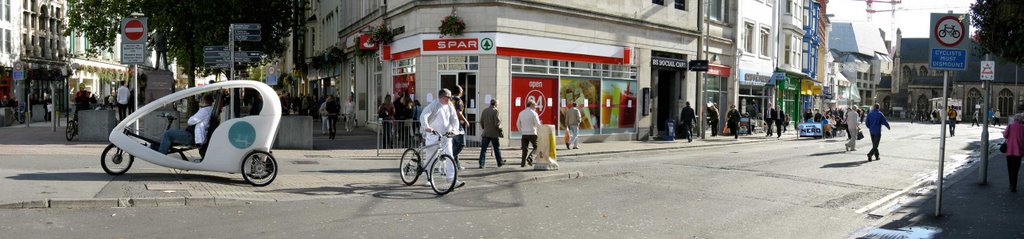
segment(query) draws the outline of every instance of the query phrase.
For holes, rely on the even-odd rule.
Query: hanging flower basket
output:
[[[381,26],[371,28],[371,33],[369,41],[378,45],[388,44],[392,41],[394,36],[388,26],[382,24]]]
[[[438,28],[439,31],[442,36],[458,36],[462,35],[466,27],[466,25],[462,18],[454,14],[454,11],[453,14],[445,17]]]

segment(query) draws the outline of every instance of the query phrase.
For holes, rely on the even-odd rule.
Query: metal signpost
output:
[[[122,31],[121,38],[121,63],[133,66],[134,95],[133,99],[134,105],[134,109],[137,110],[139,106],[138,71],[138,65],[145,63],[146,51],[146,42],[148,38],[148,31],[147,18],[126,18],[121,20],[120,26]],[[134,122],[136,131],[139,131],[138,121]]]
[[[941,133],[938,175],[937,176],[936,209],[935,213],[936,217],[941,215],[942,196],[946,133],[949,105],[947,93],[948,89],[948,71],[954,70],[959,71],[965,70],[967,65],[967,48],[969,40],[965,41],[969,32],[969,24],[963,23],[966,19],[964,14],[954,14],[950,12],[945,14],[941,13],[931,13],[930,40],[930,55],[929,68],[937,70],[943,70],[943,97],[944,105],[941,117],[940,129]],[[985,132],[982,137],[986,137]]]
[[[994,61],[988,61],[989,56],[986,54],[986,61],[981,61],[980,78],[983,83],[983,87],[985,91],[983,106],[980,110],[984,110],[982,114],[985,119],[983,124],[982,139],[982,166],[979,170],[980,184],[983,185],[987,184],[987,173],[989,154],[989,148],[988,117],[987,110],[989,107],[991,91],[991,83],[994,79],[994,71],[995,65]]]
[[[248,41],[257,42],[262,40],[261,24],[255,23],[234,23],[229,25],[229,42],[228,46],[210,46],[204,47],[204,64],[209,68],[228,68],[229,72],[228,79],[233,81],[235,72],[234,67],[235,63],[249,63],[259,61],[262,57],[259,52],[253,51],[236,51],[235,46],[235,41]],[[235,97],[237,89],[230,91],[230,104],[228,116],[232,117],[237,117]]]

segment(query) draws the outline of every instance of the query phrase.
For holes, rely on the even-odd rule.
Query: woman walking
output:
[[[858,136],[860,123],[860,118],[859,110],[858,106],[853,106],[852,110],[851,110],[846,114],[847,118],[846,120],[847,128],[847,132],[850,136],[846,145],[846,151],[856,151],[856,141],[858,140]]]
[[[1007,129],[1003,131],[1003,135],[1006,140],[1005,142],[1006,149],[1005,153],[1007,162],[1007,166],[1011,192],[1016,192],[1019,172],[1020,171],[1021,161],[1024,145],[1024,124],[1022,124],[1022,120],[1024,120],[1024,115],[1018,114],[1013,117],[1014,120],[1008,124]]]

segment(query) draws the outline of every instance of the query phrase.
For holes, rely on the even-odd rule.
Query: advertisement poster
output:
[[[407,93],[404,95],[415,95],[416,86],[415,81],[415,74],[409,74],[405,75],[393,76],[393,95],[400,95],[399,93],[403,92]]]
[[[580,133],[595,134],[599,128],[600,108],[601,101],[600,97],[601,91],[601,81],[596,79],[578,78],[564,77],[561,79],[560,100],[565,100],[568,104],[577,103],[582,115],[580,127]],[[560,128],[565,128],[563,124]]]
[[[602,82],[601,105],[601,125],[602,133],[612,133],[631,132],[635,127],[635,123],[637,108],[636,86],[636,81],[616,80],[605,80]]]
[[[538,113],[542,124],[556,124],[557,118],[558,106],[555,101],[558,91],[558,79],[552,78],[517,76],[513,76],[511,80],[511,102],[506,103],[510,106],[511,112],[511,127],[514,135],[520,135],[516,122],[519,116],[519,113],[525,109],[527,102],[532,100],[538,104]]]

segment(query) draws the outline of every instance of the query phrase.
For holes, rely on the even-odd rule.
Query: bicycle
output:
[[[67,122],[65,135],[67,141],[71,141],[75,138],[74,137],[78,135],[79,124],[78,121],[78,112],[76,111],[73,115],[67,118],[68,120]]]
[[[21,124],[25,123],[25,117],[26,107],[24,103],[19,103],[18,107],[17,107],[15,115],[15,119]]]
[[[445,148],[449,147],[449,140],[440,140],[437,144],[426,145],[416,148],[407,148],[400,159],[400,173],[402,181],[405,185],[410,186],[414,184],[425,170],[429,170],[430,173],[426,175],[432,189],[437,195],[445,195],[453,190],[458,182],[458,167],[451,155],[444,152]],[[429,168],[424,168],[422,163],[421,152],[425,152],[428,148],[437,146],[432,158],[427,161]],[[433,130],[432,134],[438,137],[453,138],[457,133],[447,133],[442,135]]]
[[[943,28],[939,32],[939,37],[944,37],[948,34],[955,38],[959,38],[960,34],[960,31],[956,30],[952,25],[948,24],[944,24]]]

